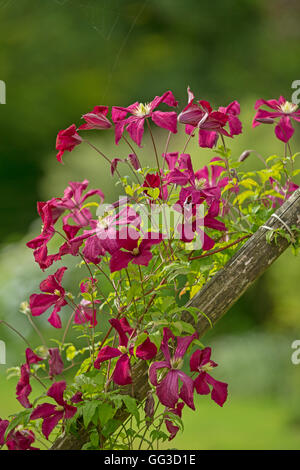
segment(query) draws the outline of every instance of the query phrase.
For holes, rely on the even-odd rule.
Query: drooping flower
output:
[[[212,148],[216,145],[220,133],[228,137],[232,137],[242,132],[242,127],[238,116],[240,112],[240,107],[237,101],[232,102],[226,107],[220,107],[217,111],[213,111],[212,107],[208,101],[202,100],[195,102],[195,98],[194,95],[188,87],[188,104],[178,116],[178,121],[186,125],[186,133],[192,135],[196,129],[199,129],[199,147]],[[230,133],[224,128],[228,122]]]
[[[26,363],[21,366],[21,375],[16,387],[16,398],[21,404],[24,408],[31,408],[32,404],[30,403],[28,398],[32,390],[30,383],[30,374],[31,376],[30,367],[31,364],[35,364],[43,360],[42,358],[38,356],[28,347],[25,352],[26,359]]]
[[[48,320],[50,324],[56,328],[62,328],[61,320],[58,313],[63,306],[67,305],[67,301],[65,299],[65,291],[61,284],[62,278],[67,267],[62,267],[56,271],[54,275],[49,275],[45,280],[41,282],[40,286],[40,290],[45,293],[41,294],[33,294],[30,296],[29,305],[33,316],[39,316],[47,310],[52,306],[55,306]]]
[[[63,372],[64,368],[64,364],[60,354],[60,352],[58,348],[49,348],[48,353],[49,351],[49,361],[48,359],[49,367],[49,374],[50,378],[52,378],[57,375],[59,375]]]
[[[78,145],[82,142],[82,140],[81,136],[77,133],[75,124],[72,124],[72,125],[65,129],[58,132],[57,138],[56,141],[56,149],[59,151],[56,156],[57,160],[61,163],[62,163],[62,157],[65,151],[69,151],[70,152]]]
[[[108,107],[106,106],[95,106],[92,111],[83,115],[82,117],[86,122],[79,127],[79,130],[88,130],[95,129],[99,130],[108,129],[112,127],[112,125],[108,118],[106,117],[108,113]]]
[[[198,394],[202,395],[206,395],[211,393],[211,397],[218,405],[222,407],[227,398],[228,392],[228,384],[218,381],[211,376],[208,372],[218,365],[210,359],[211,355],[211,348],[207,347],[202,350],[196,350],[191,357],[190,362],[190,368],[192,372],[199,372],[199,374],[194,381],[194,385],[196,390]],[[210,391],[210,385],[213,388]]]
[[[117,319],[113,319],[109,320],[112,327],[118,332],[119,338],[119,344],[118,348],[108,346],[104,346],[99,352],[94,365],[96,369],[100,369],[101,364],[106,361],[114,358],[118,358],[112,377],[112,380],[118,385],[127,385],[132,383],[130,361],[134,354],[134,340],[136,336],[136,332],[129,324],[125,317],[119,320]],[[136,348],[135,355],[138,358],[144,360],[151,360],[157,355],[157,347],[150,340],[148,336],[145,341]]]
[[[147,266],[152,258],[151,248],[153,245],[161,243],[163,236],[161,233],[151,232],[146,232],[144,238],[140,237],[138,232],[134,229],[126,228],[122,228],[119,233],[120,234],[113,249],[110,261],[110,269],[112,273],[128,267],[128,264],[131,262],[136,265],[140,265]]]
[[[151,103],[144,104],[136,102],[128,107],[112,107],[112,119],[115,124],[115,134],[116,144],[118,144],[125,130],[126,129],[133,141],[140,147],[144,131],[144,124],[146,119],[149,118],[158,126],[168,130],[173,133],[177,133],[177,116],[176,112],[163,112],[155,109],[163,102],[169,106],[174,107],[178,104],[171,91],[168,91],[161,96],[156,96]],[[129,117],[126,116],[130,113]]]
[[[64,420],[72,418],[75,414],[77,410],[77,407],[70,405],[65,401],[63,397],[66,386],[66,381],[60,381],[52,384],[47,393],[47,396],[51,397],[56,401],[57,405],[49,403],[45,403],[38,405],[36,409],[31,413],[30,419],[33,420],[41,418],[43,419],[42,428],[42,432],[47,439],[52,431],[56,426],[60,420]]]
[[[258,99],[255,105],[256,113],[253,122],[253,127],[256,127],[263,123],[272,123],[275,119],[279,118],[279,122],[276,121],[275,132],[277,138],[285,143],[287,143],[294,134],[294,129],[291,123],[291,119],[300,122],[300,109],[298,109],[298,105],[287,101],[283,96],[280,96],[278,100],[272,99],[270,100]],[[262,106],[266,106],[272,110],[261,109]]]
[[[165,360],[152,363],[149,370],[149,377],[150,381],[156,388],[156,392],[159,400],[162,404],[171,409],[175,408],[178,402],[180,397],[184,403],[192,409],[195,409],[193,398],[194,383],[191,377],[180,370],[183,364],[183,358],[188,348],[194,339],[197,338],[197,333],[184,337],[175,337],[169,328],[164,328],[163,335],[163,340],[161,346],[161,350],[164,355]],[[169,339],[177,343],[175,351],[173,355],[171,355],[171,350],[169,347]],[[158,377],[157,370],[162,370],[162,377]],[[179,388],[179,382],[183,383]]]
[[[172,409],[166,409],[165,413],[166,415],[165,423],[168,431],[170,433],[169,440],[170,441],[176,437],[178,430],[179,432],[179,427],[173,423],[172,418],[172,414],[177,416],[182,417],[182,410],[184,406],[184,402],[180,402]]]

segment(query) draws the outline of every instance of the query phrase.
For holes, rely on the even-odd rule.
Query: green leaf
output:
[[[128,395],[124,395],[122,398],[125,405],[129,413],[133,415],[135,417],[137,424],[137,426],[139,426],[140,420],[139,411],[137,405],[137,403],[135,399]]]
[[[90,401],[85,404],[83,408],[83,418],[84,426],[86,429],[92,420],[95,414],[96,410],[99,405],[99,401]]]
[[[104,402],[99,405],[98,406],[98,416],[102,427],[104,427],[107,422],[111,419],[112,419],[114,415],[116,410],[108,403]]]

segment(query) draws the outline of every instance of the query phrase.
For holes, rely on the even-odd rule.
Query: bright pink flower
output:
[[[107,346],[104,347],[100,350],[94,365],[96,369],[100,369],[101,364],[106,361],[115,358],[119,358],[116,364],[112,377],[113,381],[118,385],[127,385],[132,383],[130,363],[130,360],[134,352],[134,340],[136,336],[135,329],[131,328],[125,317],[119,320],[117,319],[113,319],[109,320],[110,324],[115,328],[119,335],[119,346],[118,348]],[[146,360],[151,360],[157,355],[157,347],[148,338],[136,348],[135,354],[139,359]]]
[[[76,131],[76,128],[75,124],[73,124],[66,129],[59,131],[56,141],[56,149],[59,151],[56,156],[57,160],[61,163],[62,163],[62,157],[65,151],[67,151],[71,152],[74,148],[74,147],[78,145],[82,142],[82,138],[80,136]]]
[[[188,87],[188,104],[178,116],[178,121],[186,125],[186,134],[192,134],[197,129],[199,129],[199,147],[213,148],[217,142],[219,134],[229,137],[242,133],[242,126],[237,116],[240,112],[240,107],[237,101],[230,103],[226,108],[220,107],[218,111],[213,111],[213,110],[209,102],[202,100],[195,102],[194,95]],[[228,121],[230,133],[226,130],[224,128]]]
[[[159,401],[164,405],[171,409],[175,408],[180,397],[191,409],[195,409],[193,398],[194,381],[189,376],[180,370],[183,364],[183,358],[188,348],[192,342],[198,336],[196,332],[192,335],[184,337],[175,337],[169,328],[164,328],[163,339],[161,346],[161,350],[164,354],[165,360],[153,363],[150,367],[149,372],[149,378],[151,383],[156,387],[156,391]],[[169,347],[169,342],[170,338],[174,344],[176,339],[177,345],[174,353],[171,357],[171,350]],[[157,370],[164,370],[162,376],[164,377],[160,380],[157,376]],[[179,391],[179,379],[183,383]]]
[[[144,131],[144,123],[147,118],[151,118],[154,123],[158,126],[168,130],[173,133],[177,133],[177,116],[176,112],[170,112],[154,111],[162,102],[174,108],[178,103],[175,99],[171,91],[168,91],[161,96],[156,96],[152,102],[145,104],[139,103],[137,102],[127,107],[112,107],[112,119],[115,124],[115,134],[116,144],[118,144],[126,128],[133,141],[137,143],[140,147]],[[128,112],[132,115],[127,118]]]
[[[90,323],[90,326],[93,327],[97,325],[96,313],[96,309],[94,308],[93,310],[93,304],[90,300],[82,299],[80,303],[78,305],[75,311],[74,322],[75,324],[79,324]],[[94,306],[95,304],[99,304],[102,303],[98,300],[94,300]]]
[[[66,224],[70,217],[72,218],[76,225],[80,227],[84,227],[89,226],[92,219],[92,214],[88,208],[82,208],[88,198],[95,195],[99,196],[100,200],[100,203],[102,203],[104,199],[104,193],[99,189],[94,189],[87,191],[83,196],[83,193],[86,189],[88,187],[89,181],[85,179],[81,182],[69,182],[69,186],[64,190],[64,195],[60,202],[60,207],[70,211],[70,214],[69,214],[63,218],[63,223]]]
[[[87,122],[79,127],[79,130],[85,130],[96,129],[100,130],[104,129],[108,129],[112,127],[111,123],[106,116],[107,116],[108,112],[108,107],[106,106],[95,106],[91,112],[83,115],[82,118]]]
[[[151,248],[153,245],[161,243],[163,236],[161,233],[149,232],[145,232],[145,237],[141,239],[135,229],[122,228],[119,233],[120,233],[118,240],[116,240],[116,245],[111,253],[112,255],[110,261],[110,269],[112,273],[128,267],[128,263],[132,262],[133,264],[147,266],[152,258]]]
[[[291,119],[300,122],[300,111],[297,105],[293,103],[289,102],[281,95],[278,100],[273,99],[271,100],[266,100],[260,99],[256,102],[255,107],[257,111],[253,121],[253,128],[265,122],[270,124],[275,119],[280,118],[279,122],[276,124],[275,131],[277,138],[286,143],[290,140],[294,133],[294,129],[291,124]],[[271,111],[263,109],[261,109],[262,106],[266,106],[271,109]]]
[[[56,382],[48,389],[47,396],[52,398],[56,401],[57,405],[46,403],[37,406],[37,407],[32,413],[30,417],[31,421],[32,420],[43,418],[42,431],[47,440],[52,431],[56,426],[60,420],[64,420],[72,418],[75,414],[78,409],[74,406],[70,405],[64,400],[63,395],[66,388],[66,384],[65,380],[60,382]]]
[[[40,285],[40,290],[45,294],[32,294],[30,297],[29,303],[32,315],[35,316],[39,316],[47,310],[52,306],[55,306],[48,320],[50,324],[56,328],[61,328],[61,320],[58,313],[61,309],[61,307],[67,305],[67,301],[65,299],[65,291],[61,284],[62,278],[67,267],[62,267],[55,272],[55,274],[48,276],[46,280],[42,281]]]
[[[71,397],[70,401],[75,404],[78,403],[82,402],[83,400],[83,396],[81,392],[77,392]]]
[[[167,429],[170,433],[169,440],[170,441],[176,437],[178,430],[179,432],[179,427],[175,425],[172,421],[172,414],[175,415],[179,416],[181,419],[182,414],[182,410],[184,406],[184,402],[180,402],[172,409],[167,409],[166,412],[167,417],[165,420],[165,422]]]
[[[30,365],[37,363],[44,360],[38,356],[28,347],[25,352],[26,358],[26,363],[21,366],[21,375],[16,387],[16,395],[17,399],[21,404],[25,408],[31,408],[32,406],[28,398],[32,390],[30,383]]]
[[[278,184],[278,182],[271,177],[269,180],[271,184],[273,189],[278,193],[282,195],[282,198],[274,196],[268,195],[267,197],[271,202],[272,200],[272,208],[275,208],[282,205],[293,193],[295,191],[299,188],[299,186],[291,181],[286,182],[286,183],[283,187]]]
[[[0,446],[3,446],[5,443],[5,436],[6,430],[9,424],[9,421],[7,420],[2,420],[0,417]]]
[[[194,381],[194,385],[196,390],[198,394],[202,395],[206,395],[211,393],[211,397],[219,406],[223,406],[223,405],[227,398],[228,390],[228,384],[221,382],[216,380],[207,373],[211,370],[218,365],[210,360],[211,352],[211,348],[208,347],[202,350],[196,350],[191,357],[190,362],[190,368],[192,372],[199,372],[198,377]],[[211,392],[209,385],[213,386]]]
[[[60,352],[58,348],[49,348],[49,361],[48,359],[49,367],[49,375],[52,379],[55,375],[59,375],[63,372],[64,368],[64,364],[60,354]]]
[[[203,230],[206,228],[211,228],[218,231],[226,231],[226,227],[225,224],[217,219],[216,218],[219,214],[219,206],[217,202],[210,206],[206,215],[202,218],[197,215],[193,215],[193,211],[187,219],[182,223],[178,224],[177,229],[181,236],[181,240],[185,242],[191,242],[194,238],[196,233],[200,237],[202,244],[201,250],[207,251],[213,248],[216,242]]]

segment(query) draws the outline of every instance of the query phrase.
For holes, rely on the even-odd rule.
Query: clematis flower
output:
[[[161,96],[156,96],[151,103],[144,104],[136,102],[128,107],[112,107],[112,119],[115,124],[115,136],[116,144],[118,144],[125,130],[126,129],[133,141],[140,147],[144,131],[144,124],[146,119],[149,118],[158,126],[168,130],[173,133],[177,133],[177,116],[176,112],[163,112],[155,109],[162,103],[164,103],[172,107],[176,107],[178,103],[175,99],[171,91],[168,91]],[[126,116],[130,113],[129,117]]]
[[[108,113],[108,107],[106,106],[95,106],[92,111],[83,115],[82,118],[87,122],[79,127],[79,130],[86,130],[97,129],[101,130],[104,129],[108,129],[112,127],[112,125],[108,118],[106,117]]]
[[[30,348],[27,348],[25,352],[26,359],[26,363],[21,366],[21,375],[16,387],[16,398],[21,404],[24,408],[31,408],[32,404],[30,403],[28,398],[32,390],[30,383],[30,365],[44,360],[35,354]]]
[[[82,139],[76,130],[76,126],[77,125],[73,124],[72,125],[65,129],[60,131],[59,132],[57,136],[56,143],[56,149],[59,151],[56,156],[57,160],[61,163],[62,163],[62,157],[65,151],[69,151],[70,152],[78,145],[82,142]]]
[[[143,183],[143,187],[148,188],[158,188],[159,190],[159,199],[164,200],[168,199],[168,194],[167,185],[162,183],[161,178],[163,181],[163,176],[160,177],[159,173],[157,172],[158,173],[152,174],[148,173],[145,178],[144,182]],[[147,190],[144,191],[147,193]]]
[[[295,191],[299,188],[299,186],[291,181],[287,181],[285,185],[284,186],[280,186],[276,180],[271,177],[270,176],[269,180],[272,186],[272,187],[277,193],[282,195],[282,197],[269,195],[265,197],[271,201],[272,201],[272,208],[275,208],[282,205],[293,193]]]
[[[74,322],[75,324],[79,324],[90,323],[90,327],[94,327],[98,324],[96,317],[96,311],[95,307],[93,310],[93,304],[90,300],[82,299],[80,303],[78,305],[75,311]],[[95,304],[99,304],[102,303],[98,300],[94,300],[94,306]]]
[[[165,422],[167,429],[170,434],[168,441],[169,440],[170,441],[176,437],[178,430],[179,432],[179,427],[175,425],[174,425],[171,414],[179,416],[181,419],[182,415],[182,410],[184,406],[184,402],[180,402],[172,409],[166,409],[165,414],[166,412],[166,417]]]
[[[185,242],[191,242],[194,238],[196,233],[202,242],[201,250],[207,251],[213,248],[216,242],[205,232],[204,228],[211,228],[218,231],[226,231],[226,227],[225,224],[217,219],[216,218],[219,214],[219,207],[218,202],[210,206],[207,213],[203,218],[198,216],[197,213],[194,217],[191,213],[189,218],[188,215],[190,214],[187,212],[184,213],[185,218],[184,222],[178,224],[177,229],[180,235],[180,239]]]
[[[171,409],[175,408],[178,402],[179,398],[181,398],[185,404],[194,410],[195,408],[193,398],[194,381],[189,376],[180,370],[183,364],[183,359],[186,352],[191,343],[198,336],[196,332],[192,335],[184,337],[175,337],[169,328],[164,328],[163,335],[163,340],[161,346],[161,350],[165,358],[163,361],[155,362],[150,366],[149,373],[150,382],[156,387],[156,392],[159,400],[162,404]],[[171,350],[169,346],[169,341],[170,339],[177,344],[174,354],[171,356]],[[157,371],[162,370],[162,378],[157,376]],[[179,380],[182,384],[179,390]]]
[[[275,127],[275,133],[278,139],[286,143],[290,140],[294,133],[294,129],[291,123],[291,119],[300,122],[300,110],[298,109],[298,105],[287,101],[283,96],[280,96],[278,100],[273,99],[269,100],[260,99],[256,101],[255,108],[257,111],[254,118],[252,126],[255,127],[263,123],[272,123],[275,119],[280,118],[278,122]],[[261,109],[262,106],[266,106],[272,110]]]
[[[49,367],[49,375],[52,379],[55,375],[59,375],[63,372],[64,368],[64,364],[60,354],[60,352],[58,348],[49,348],[48,353],[49,351],[49,361],[48,359]]]
[[[63,223],[66,224],[71,217],[77,226],[82,227],[89,226],[92,219],[91,211],[87,208],[83,208],[85,201],[90,197],[96,195],[100,197],[100,203],[102,203],[104,199],[104,193],[99,189],[94,189],[87,191],[84,195],[83,192],[88,188],[89,181],[86,179],[81,182],[69,182],[69,186],[65,189],[63,197],[60,202],[60,207],[66,210],[66,209],[70,211],[70,214],[69,214],[63,218]]]
[[[28,450],[39,450],[38,448],[32,447],[32,443],[35,441],[35,437],[34,432],[30,430],[24,429],[20,427],[15,428],[13,431],[9,432],[7,437],[5,440],[5,435],[7,428],[9,425],[9,421],[0,419],[0,447],[6,443],[8,450],[19,450],[23,451]]]
[[[218,365],[210,359],[211,355],[211,348],[207,347],[202,350],[198,350],[193,353],[190,360],[190,368],[192,372],[199,372],[198,377],[194,381],[194,385],[196,390],[198,394],[202,395],[206,395],[211,393],[211,397],[218,405],[222,407],[227,398],[228,390],[228,384],[215,380],[208,372]],[[213,387],[211,391],[209,385]]]
[[[118,348],[107,346],[103,347],[100,351],[94,364],[95,369],[100,369],[102,363],[110,359],[119,358],[117,362],[111,379],[118,385],[122,386],[132,383],[130,363],[130,359],[134,354],[134,339],[136,335],[135,331],[129,324],[125,317],[119,320],[117,319],[113,319],[109,320],[112,327],[118,332],[119,338],[119,346]],[[138,358],[144,360],[151,360],[157,355],[157,349],[155,344],[150,341],[149,336],[145,341],[136,348],[135,355]]]
[[[66,388],[66,384],[65,380],[60,382],[54,382],[47,392],[47,396],[51,397],[56,401],[57,405],[49,403],[45,403],[38,405],[36,409],[31,413],[30,419],[33,420],[41,418],[43,419],[42,428],[42,432],[47,439],[52,431],[57,425],[60,420],[64,420],[72,418],[75,414],[77,410],[77,407],[70,405],[64,400],[63,395]]]
[[[67,301],[65,299],[65,291],[61,284],[62,278],[67,267],[62,267],[56,271],[54,275],[49,275],[47,279],[41,282],[40,286],[40,290],[45,293],[41,294],[31,294],[29,301],[29,305],[33,316],[39,316],[47,310],[52,306],[55,306],[48,320],[50,324],[56,328],[62,328],[61,320],[58,313],[63,306],[67,305]]]
[[[209,102],[204,100],[195,101],[194,95],[188,87],[188,104],[178,116],[178,121],[186,125],[186,133],[191,135],[197,129],[199,129],[199,147],[212,148],[216,145],[220,133],[228,137],[232,137],[242,132],[242,127],[238,116],[240,112],[240,107],[237,101],[230,103],[226,108],[220,107],[217,112],[213,110]],[[230,133],[224,128],[228,121]]]
[[[145,233],[145,237],[142,239],[134,229],[122,228],[111,253],[110,266],[111,273],[128,267],[128,265],[131,261],[133,264],[147,266],[152,258],[151,248],[153,245],[161,243],[163,236],[161,233],[149,232]]]

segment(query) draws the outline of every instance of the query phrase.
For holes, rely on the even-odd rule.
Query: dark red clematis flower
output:
[[[76,130],[76,126],[77,125],[73,124],[72,125],[65,129],[60,131],[59,132],[57,136],[56,143],[56,149],[59,151],[56,156],[57,160],[61,163],[62,163],[62,157],[65,151],[69,151],[70,152],[78,145],[82,142],[82,139]]]
[[[168,130],[173,133],[177,133],[177,116],[176,112],[170,112],[154,111],[162,102],[174,108],[178,103],[175,99],[171,91],[168,91],[161,96],[156,96],[151,103],[143,104],[137,102],[127,107],[112,107],[112,119],[115,124],[115,136],[116,144],[118,144],[125,130],[126,129],[134,142],[140,147],[144,131],[144,123],[147,118],[151,118],[156,125],[160,127]],[[127,118],[128,113],[132,114]]]
[[[21,404],[25,408],[31,408],[32,404],[30,403],[28,398],[32,390],[30,383],[30,365],[44,360],[35,354],[30,348],[27,348],[25,352],[26,359],[26,363],[21,366],[21,375],[16,387],[16,395],[17,399]]]
[[[163,176],[160,177],[159,173],[158,172],[154,174],[152,174],[148,173],[145,178],[143,185],[143,187],[148,188],[158,188],[159,190],[159,199],[164,200],[168,199],[168,194],[167,185],[163,183]],[[147,190],[144,191],[147,193]]]
[[[49,403],[45,403],[38,405],[36,409],[31,413],[30,419],[33,420],[41,418],[43,419],[42,428],[42,432],[47,439],[52,431],[56,426],[60,420],[64,420],[72,418],[75,414],[77,410],[77,407],[70,405],[64,400],[63,395],[66,388],[66,384],[65,380],[60,382],[55,382],[49,389],[46,395],[52,398],[56,401],[57,405]]]
[[[49,361],[48,359],[49,367],[49,374],[50,378],[52,378],[57,375],[59,375],[63,372],[64,368],[64,364],[60,354],[60,352],[58,348],[49,348],[48,353],[49,351]]]
[[[115,243],[111,252],[110,267],[111,272],[115,272],[128,267],[128,263],[132,262],[133,264],[147,266],[152,258],[151,248],[153,245],[161,243],[163,236],[161,233],[150,232],[146,232],[144,238],[140,238],[139,233],[134,229],[126,228],[122,228],[119,233],[119,236]]]
[[[75,311],[74,322],[75,324],[79,324],[90,323],[90,327],[94,327],[98,324],[96,317],[96,311],[95,307],[93,310],[93,304],[90,300],[82,299],[80,303],[78,305]],[[94,305],[102,303],[98,300],[94,300]]]
[[[165,411],[166,415],[165,423],[168,431],[170,433],[169,440],[170,441],[175,438],[179,430],[179,426],[174,425],[171,414],[179,416],[181,419],[182,415],[182,410],[184,406],[184,402],[180,402],[172,409],[168,409]]]
[[[106,361],[115,358],[119,358],[117,362],[111,379],[118,385],[127,385],[132,383],[130,363],[130,359],[134,354],[134,341],[136,334],[135,330],[131,328],[125,317],[119,320],[117,319],[113,319],[109,320],[110,324],[115,328],[119,336],[119,347],[117,348],[106,346],[101,349],[94,364],[96,369],[100,369],[101,364]],[[150,341],[149,336],[141,345],[137,346],[135,354],[139,359],[146,360],[151,360],[157,355],[157,349],[155,344]]]
[[[222,407],[227,398],[228,392],[228,384],[216,380],[207,373],[218,365],[210,359],[211,355],[211,348],[207,347],[202,350],[198,350],[193,353],[190,360],[190,368],[192,372],[199,372],[198,377],[194,381],[194,385],[196,390],[198,394],[202,395],[206,395],[211,393],[211,397],[218,405]],[[211,392],[209,385],[213,386]]]
[[[290,140],[294,133],[294,129],[291,123],[291,119],[300,122],[300,109],[298,109],[298,105],[287,101],[283,96],[280,96],[278,100],[272,99],[270,100],[258,99],[255,105],[256,113],[253,122],[253,128],[263,123],[272,123],[276,122],[275,130],[275,134],[278,139],[286,143]],[[266,106],[271,109],[271,111],[260,108]],[[273,120],[280,118],[278,122]]]
[[[164,328],[163,335],[163,340],[161,346],[161,350],[163,353],[165,358],[163,361],[155,362],[150,366],[149,373],[150,382],[156,387],[156,392],[159,400],[162,404],[171,409],[175,408],[180,397],[191,409],[195,409],[193,398],[194,382],[189,376],[180,370],[183,364],[183,359],[186,352],[192,341],[198,337],[197,333],[184,337],[175,337],[169,328]],[[169,347],[169,339],[177,343],[174,355],[171,357],[171,350]],[[163,370],[162,379],[157,378],[157,370]],[[179,391],[179,389],[179,381],[183,382]]]
[[[108,118],[106,117],[108,113],[108,107],[106,106],[95,106],[92,111],[83,115],[82,117],[86,122],[79,127],[79,130],[88,130],[95,129],[99,130],[108,129],[112,127],[112,125]]]
[[[7,428],[9,425],[9,421],[0,419],[0,447],[6,443],[8,450],[40,450],[37,448],[32,446],[32,444],[35,440],[35,436],[33,432],[29,430],[16,428],[16,429],[8,433],[6,440],[5,435]]]
[[[199,129],[199,147],[212,148],[216,145],[219,134],[229,137],[242,133],[242,126],[238,116],[240,112],[240,104],[236,101],[232,102],[226,107],[220,107],[217,112],[213,110],[209,102],[204,100],[195,101],[194,95],[188,87],[188,104],[178,116],[178,121],[186,125],[186,134],[192,134],[197,129]],[[227,123],[229,124],[230,133],[224,128]]]
[[[62,267],[56,271],[54,275],[49,275],[45,280],[40,283],[40,290],[45,294],[31,294],[29,301],[29,305],[33,316],[39,316],[47,310],[52,306],[55,306],[48,320],[50,324],[56,328],[62,328],[61,320],[58,313],[63,306],[67,305],[67,301],[65,299],[65,291],[61,284],[62,278],[67,267]]]

